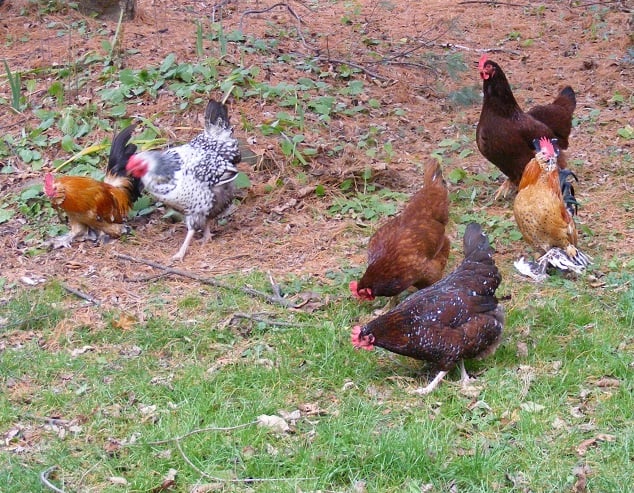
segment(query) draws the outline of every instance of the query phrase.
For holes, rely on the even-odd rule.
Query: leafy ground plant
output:
[[[488,21],[474,21],[475,6],[450,2],[342,2],[279,5],[267,11],[256,1],[222,3],[202,13],[200,3],[186,0],[175,5],[158,0],[136,22],[117,24],[85,17],[58,2],[3,2],[5,54],[12,75],[21,74],[21,113],[13,112],[11,77],[0,73],[0,107],[6,110],[0,138],[0,384],[0,489],[4,492],[73,491],[398,492],[623,492],[631,490],[633,305],[631,146],[632,59],[622,2],[600,7],[549,3],[548,9],[478,5]],[[460,257],[459,244],[466,222],[480,221],[494,243],[503,281],[499,291],[507,316],[503,343],[493,357],[466,363],[475,383],[463,390],[454,371],[434,393],[422,399],[409,393],[435,375],[425,364],[383,352],[356,352],[349,343],[351,326],[372,319],[385,301],[363,304],[351,299],[347,284],[364,270],[367,239],[420,185],[422,164],[428,159],[440,160],[450,193],[451,268]],[[131,234],[103,246],[86,242],[49,252],[40,243],[65,227],[40,192],[42,173],[53,170],[102,178],[112,133],[135,119],[140,123],[134,141],[140,146],[183,143],[201,130],[201,109],[208,98],[226,97],[240,146],[255,159],[240,164],[240,203],[205,246],[197,244],[182,264],[158,267],[151,265],[170,257],[185,226],[146,196],[136,203]],[[519,279],[511,262],[528,251],[512,220],[511,201],[492,201],[501,177],[478,153],[473,134],[480,108],[481,83],[475,68],[482,49],[504,64],[522,108],[546,102],[565,79],[579,93],[568,163],[578,174],[580,240],[595,259],[589,274],[573,279],[555,275],[539,286]],[[543,53],[553,53],[556,70],[543,65]],[[522,39],[498,41],[513,29]]]

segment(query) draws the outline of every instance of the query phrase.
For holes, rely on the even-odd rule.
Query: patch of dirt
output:
[[[595,235],[581,239],[590,255],[626,262],[634,252],[631,240],[634,221],[632,198],[633,154],[633,141],[618,137],[617,130],[632,122],[634,62],[631,58],[633,15],[626,2],[573,2],[546,1],[524,6],[438,0],[423,2],[379,2],[363,0],[322,4],[291,2],[257,14],[276,2],[220,2],[217,10],[207,3],[190,1],[140,0],[138,19],[124,25],[121,49],[137,51],[122,58],[125,67],[157,66],[171,52],[181,61],[196,61],[196,19],[208,30],[212,20],[222,23],[225,34],[241,26],[244,34],[280,42],[273,52],[243,53],[231,42],[219,70],[225,78],[236,65],[260,67],[259,78],[273,85],[308,76],[303,66],[279,61],[285,53],[303,54],[306,63],[319,65],[323,80],[338,84],[331,76],[343,60],[365,71],[353,77],[364,80],[366,91],[357,97],[363,102],[378,99],[380,108],[354,117],[335,117],[326,131],[315,124],[319,115],[306,113],[306,140],[321,151],[301,175],[287,164],[276,140],[250,130],[271,121],[280,109],[275,103],[253,98],[228,100],[235,131],[261,159],[257,166],[239,165],[252,182],[236,212],[206,246],[195,240],[182,264],[177,267],[209,276],[263,270],[280,277],[288,274],[307,275],[326,281],[325,272],[365,263],[365,243],[371,230],[348,218],[333,217],[325,212],[345,178],[359,178],[366,167],[375,168],[375,182],[409,194],[421,186],[421,165],[444,138],[473,137],[480,111],[480,102],[462,107],[446,98],[451,91],[481,85],[475,66],[483,49],[504,68],[522,108],[551,101],[561,86],[571,84],[578,95],[577,117],[581,120],[571,136],[569,159],[579,176],[580,219]],[[156,274],[151,268],[118,260],[111,254],[118,252],[167,264],[185,237],[184,223],[167,223],[159,210],[149,217],[132,220],[136,235],[102,246],[82,243],[33,257],[27,256],[29,220],[20,214],[0,226],[0,258],[3,276],[14,282],[28,275],[59,279],[110,305],[143,307],[145,290],[125,278]],[[117,23],[87,18],[75,11],[44,14],[24,0],[7,0],[0,8],[0,30],[9,67],[37,81],[30,98],[44,98],[50,81],[38,76],[38,69],[71,63],[91,51],[102,52],[101,42],[113,38]],[[145,97],[133,113],[150,119],[174,143],[184,142],[200,131],[202,105],[181,112],[172,91],[160,90],[157,98]],[[43,178],[16,157],[10,162],[19,172],[1,176],[1,194],[13,193]],[[387,162],[367,157],[357,144],[372,125],[382,127],[380,146],[390,141],[394,157]],[[23,128],[33,128],[40,122],[29,109],[22,114],[6,113],[0,125],[3,132],[19,136]],[[447,163],[444,174],[459,166],[471,173],[494,171],[471,141],[472,155]],[[492,183],[485,196],[477,197],[476,207],[494,216],[510,217],[511,202],[490,203],[498,183]],[[99,78],[67,93],[68,104],[98,103]],[[511,260],[527,250],[520,240],[512,245],[497,245],[503,272],[510,272]],[[441,61],[460,53],[470,68],[451,77],[439,69]],[[85,147],[111,136],[97,129],[78,143]],[[61,148],[48,148],[45,153],[46,162],[69,157]],[[46,27],[52,24],[80,26],[89,34]],[[0,97],[11,99],[6,77],[0,79]],[[206,40],[204,46],[209,56],[218,56],[218,45]],[[327,196],[319,197],[305,190],[322,183]],[[460,240],[451,224],[453,250],[459,258]],[[329,158],[328,151],[341,144],[346,152]],[[613,101],[616,94],[623,96],[623,103]],[[453,193],[462,185],[450,185]]]

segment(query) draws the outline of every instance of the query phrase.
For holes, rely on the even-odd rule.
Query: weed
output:
[[[3,59],[5,69],[9,83],[11,91],[11,106],[15,111],[19,112],[23,110],[26,106],[24,100],[22,96],[21,77],[19,72],[15,73],[12,73],[6,59]]]

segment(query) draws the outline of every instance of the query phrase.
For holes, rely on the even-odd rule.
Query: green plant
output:
[[[11,106],[15,111],[19,112],[23,110],[25,106],[23,101],[21,83],[21,77],[19,72],[12,73],[6,59],[3,59],[5,69],[9,83],[11,91]]]

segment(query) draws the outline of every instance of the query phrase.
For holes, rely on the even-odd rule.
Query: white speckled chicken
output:
[[[242,160],[237,139],[233,137],[226,105],[212,100],[208,103],[205,113],[205,131],[186,144],[163,151],[148,151],[139,153],[130,158],[126,169],[132,175],[141,179],[146,189],[159,200],[185,215],[185,220],[188,230],[184,241],[178,252],[173,256],[173,260],[182,260],[196,231],[203,230],[203,243],[211,237],[210,221],[226,210],[230,205],[234,196],[233,182],[238,174],[236,165]]]
[[[425,387],[415,390],[419,394],[426,394],[432,391],[450,370],[460,363],[463,383],[469,379],[464,367],[463,359],[482,358],[493,353],[501,341],[504,319],[503,310],[494,294],[502,279],[493,259],[493,251],[477,222],[467,225],[464,237],[464,260],[453,272],[433,285],[413,293],[395,308],[362,326],[354,326],[351,337],[354,348],[370,350],[377,346],[396,353],[432,363],[440,370],[437,376]]]

